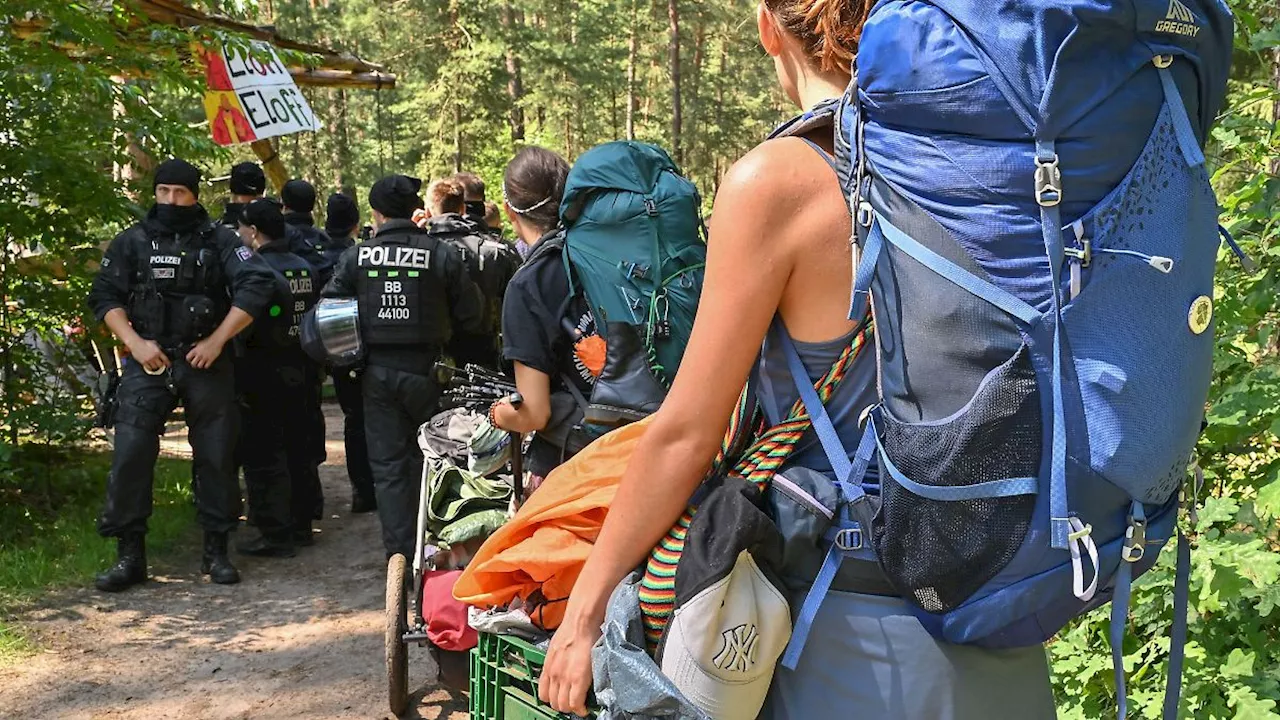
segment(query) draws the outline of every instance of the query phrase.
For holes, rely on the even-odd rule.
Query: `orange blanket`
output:
[[[505,606],[517,597],[527,601],[539,591],[547,603],[532,618],[545,629],[554,629],[562,622],[567,598],[597,537],[634,448],[648,426],[649,419],[622,427],[600,438],[549,475],[514,517],[485,542],[453,587],[456,600],[482,608]]]

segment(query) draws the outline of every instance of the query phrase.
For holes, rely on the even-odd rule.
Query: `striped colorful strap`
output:
[[[809,415],[802,401],[797,399],[784,422],[767,428],[753,396],[744,388],[709,477],[725,472],[726,468],[732,467],[732,474],[753,481],[764,491],[776,471],[786,462],[809,427]],[[674,608],[676,571],[687,533],[697,508],[691,504],[651,554],[639,590],[639,596],[649,650],[654,652],[666,628]],[[815,384],[815,391],[825,404],[873,336],[869,322],[854,337],[824,377]],[[741,454],[733,450],[753,438]]]

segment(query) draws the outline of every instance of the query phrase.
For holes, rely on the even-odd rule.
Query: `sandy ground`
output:
[[[383,606],[385,567],[376,515],[349,515],[350,492],[343,463],[341,416],[336,405],[327,405],[329,462],[321,469],[327,506],[316,544],[288,560],[235,558],[244,580],[237,586],[215,586],[199,576],[197,548],[165,565],[151,564],[152,582],[118,595],[99,594],[90,587],[53,594],[21,620],[42,652],[0,672],[0,718],[152,719],[157,718],[388,718],[383,653]],[[436,666],[426,650],[410,647],[410,688],[416,688],[407,718],[466,719],[466,698],[435,686]],[[165,452],[187,452],[185,438],[178,431],[166,437]]]

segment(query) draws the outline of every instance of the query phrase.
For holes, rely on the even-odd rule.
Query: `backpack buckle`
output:
[[[647,214],[652,217],[658,215],[656,203],[652,198],[644,198],[644,204]]]
[[[857,210],[857,221],[858,225],[864,228],[870,228],[874,221],[874,207],[868,202],[864,200],[859,202]]]
[[[1036,167],[1034,177],[1036,201],[1043,207],[1052,207],[1058,205],[1062,198],[1062,183],[1058,157],[1055,153],[1051,158],[1044,160],[1037,157],[1035,161]]]
[[[834,540],[834,544],[836,548],[844,552],[850,552],[860,550],[864,547],[864,540],[862,530],[860,526],[856,526],[840,529],[836,534]]]
[[[1122,549],[1122,557],[1125,561],[1133,563],[1142,559],[1145,554],[1145,532],[1146,524],[1145,520],[1140,520],[1130,517],[1126,531],[1124,545]]]
[[[1076,259],[1080,264],[1080,266],[1086,268],[1090,266],[1092,257],[1091,242],[1086,238],[1081,240],[1081,247],[1077,248],[1073,247],[1064,247],[1063,251],[1066,256]]]

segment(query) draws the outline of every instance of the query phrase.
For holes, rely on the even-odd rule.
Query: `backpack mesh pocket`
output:
[[[876,549],[885,573],[900,592],[929,612],[944,613],[960,605],[1009,563],[1021,545],[1030,524],[1036,498],[1032,495],[939,502],[915,494],[882,472],[882,507],[873,524]],[[925,486],[965,486],[1006,479],[1038,476],[1042,451],[1042,429],[1039,392],[1026,347],[989,374],[967,406],[946,421],[908,425],[883,412],[883,448],[888,457],[908,479]]]

